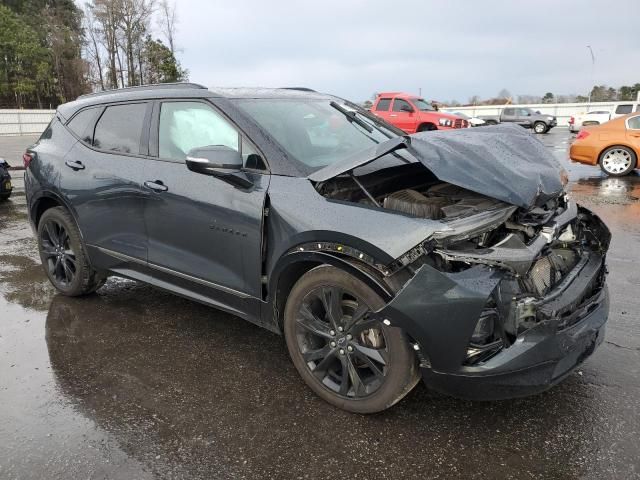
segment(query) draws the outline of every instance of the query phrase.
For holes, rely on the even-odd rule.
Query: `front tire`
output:
[[[41,261],[47,276],[52,284],[58,291],[67,296],[79,296],[92,293],[103,285],[106,278],[91,268],[86,252],[82,243],[80,233],[73,218],[67,210],[61,207],[55,207],[45,211],[38,224],[38,245]]]
[[[542,134],[547,133],[548,129],[547,125],[543,122],[535,122],[533,128],[534,132],[537,134]]]
[[[629,148],[621,146],[613,146],[603,151],[599,159],[599,164],[601,168],[607,175],[614,176],[625,176],[635,169],[637,164],[637,158],[634,152]]]
[[[384,306],[384,302],[374,291],[361,281],[333,266],[324,265],[315,268],[303,275],[293,287],[287,300],[284,315],[284,333],[289,353],[297,370],[309,387],[325,401],[350,412],[366,414],[382,411],[398,402],[415,386],[419,379],[417,361],[404,334],[400,329],[388,326],[369,317],[370,313]]]
[[[437,130],[437,128],[434,124],[430,123],[424,123],[426,124],[422,124],[418,127],[417,132],[422,132],[433,131]]]

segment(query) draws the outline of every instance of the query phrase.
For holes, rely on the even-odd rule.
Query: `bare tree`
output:
[[[120,0],[121,6],[119,28],[122,34],[122,46],[124,51],[128,75],[128,85],[135,85],[139,83],[139,78],[136,72],[136,57],[140,56],[135,54],[140,50],[137,48],[148,29],[148,24],[154,8],[154,0]]]
[[[159,21],[160,30],[167,42],[171,53],[175,55],[175,42],[174,44],[176,30],[177,18],[175,3],[170,4],[168,0],[161,0],[159,7],[159,12],[160,16]]]
[[[99,26],[100,42],[103,46],[106,52],[108,70],[107,74],[110,88],[118,88],[118,71],[117,67],[118,55],[118,46],[117,37],[119,20],[120,4],[120,0],[94,0],[93,8],[94,12],[94,16]]]
[[[94,12],[94,6],[86,2],[84,10],[84,27],[87,38],[86,50],[89,58],[90,65],[94,67],[93,69],[98,75],[100,90],[105,90],[105,85],[103,73],[102,58],[102,54],[99,45],[99,27]]]

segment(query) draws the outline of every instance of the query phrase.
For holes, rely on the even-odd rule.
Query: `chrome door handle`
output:
[[[65,165],[75,171],[86,169],[82,162],[78,161],[65,160]]]
[[[146,181],[144,182],[144,186],[152,190],[159,192],[163,192],[168,190],[168,187],[158,180],[154,181]]]
[[[397,114],[390,114],[390,117],[397,117]]]

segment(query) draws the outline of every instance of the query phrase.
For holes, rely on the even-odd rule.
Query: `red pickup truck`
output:
[[[423,99],[409,94],[398,92],[383,92],[377,96],[371,112],[391,124],[409,133],[436,130],[446,130],[456,128],[468,128],[468,121],[456,116],[436,111],[432,106]]]

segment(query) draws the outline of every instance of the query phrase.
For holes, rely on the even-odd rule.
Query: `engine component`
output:
[[[431,219],[440,219],[444,217],[442,208],[450,203],[445,197],[427,197],[416,191],[409,189],[405,189],[391,194],[384,199],[383,206],[384,208],[409,214],[417,217]]]

